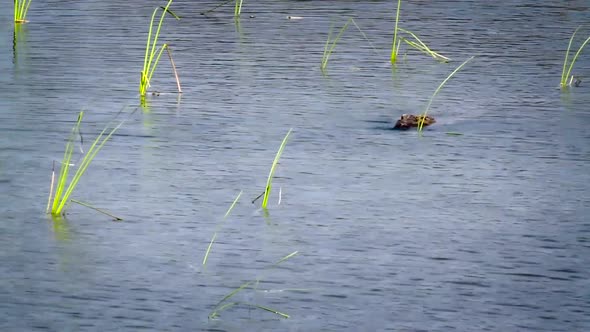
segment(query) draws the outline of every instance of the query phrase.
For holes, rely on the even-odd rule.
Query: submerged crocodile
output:
[[[415,127],[418,127],[423,118],[424,119],[423,127],[428,126],[437,122],[433,117],[426,115],[428,116],[418,115],[404,114],[397,120],[393,129],[404,130]]]

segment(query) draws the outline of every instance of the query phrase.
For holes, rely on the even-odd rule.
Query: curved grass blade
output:
[[[417,42],[417,43],[411,41],[405,38],[403,38],[404,42],[405,42],[409,45],[421,51],[422,52],[431,56],[435,59],[439,61],[446,62],[450,61],[450,59],[438,53],[433,51],[423,42],[421,40],[417,35],[410,31],[405,29],[399,28],[399,30],[412,36]]]
[[[475,57],[473,56],[472,56],[465,61],[446,77],[437,88],[431,97],[423,114],[422,115],[421,120],[418,127],[418,132],[422,132],[424,121],[431,105],[434,98],[442,88],[448,80],[464,66]]]
[[[272,186],[272,182],[277,165],[280,158],[282,154],[292,130],[292,127],[288,132],[284,138],[274,159],[270,170],[266,185],[262,204],[262,208],[265,209],[267,208],[268,200],[271,192]]]
[[[587,38],[582,44],[572,59],[568,67],[568,62],[570,50],[573,41],[575,36],[578,31],[582,26],[580,25],[574,32],[571,37],[569,41],[567,49],[563,67],[561,80],[560,85],[563,88],[567,86],[571,86],[572,82],[574,81],[574,77],[571,74],[574,65],[578,57],[588,42],[590,42],[590,37]],[[568,84],[568,78],[570,82]],[[567,71],[565,70],[567,66]]]
[[[203,260],[202,265],[205,266],[206,264],[213,244],[216,239],[218,232],[218,230],[216,230],[209,244],[204,257]],[[229,208],[226,212],[224,216],[224,220],[228,217],[230,213],[238,201],[242,194],[241,190]],[[219,227],[221,226],[221,222],[218,226]]]
[[[566,84],[566,80],[567,82],[568,75],[566,75],[566,67],[567,67],[570,50],[575,36],[578,31],[582,26],[580,24],[574,31],[571,37],[570,38],[566,52],[563,66],[561,79],[560,84],[563,88]]]

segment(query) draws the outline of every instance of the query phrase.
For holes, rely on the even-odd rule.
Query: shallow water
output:
[[[166,19],[161,39],[171,45],[184,93],[178,98],[170,64],[163,58],[151,87],[163,94],[148,97],[148,107],[132,114],[95,160],[73,195],[125,218],[115,223],[89,209],[72,205],[65,220],[52,220],[44,214],[52,162],[61,158],[68,133],[81,109],[87,109],[82,130],[86,145],[124,106],[135,107],[147,22],[156,2],[34,2],[14,44],[11,9],[0,12],[0,167],[0,331],[343,331],[586,331],[590,329],[590,222],[590,184],[589,82],[563,93],[557,87],[569,34],[589,17],[588,1],[508,1],[501,5],[468,1],[403,3],[402,26],[418,34],[433,48],[454,60],[444,65],[408,49],[393,72],[388,62],[394,7],[391,1],[246,1],[239,27],[233,22],[231,5],[207,16],[199,15],[215,3],[175,1],[173,7],[182,20]],[[398,132],[389,129],[402,113],[421,112],[435,88],[455,66],[473,54],[478,56],[445,85],[430,109],[437,122],[420,137],[414,131]],[[223,311],[217,321],[206,318],[219,300],[243,283],[260,277],[258,288],[236,295],[235,300],[260,304],[290,314],[290,320],[242,306]],[[294,129],[279,166],[268,218],[250,201],[262,191],[276,150],[289,128]],[[373,44],[352,28],[341,38],[323,77],[318,67],[332,18],[342,25],[352,15]],[[590,78],[590,57],[584,52],[576,64],[574,73]],[[216,228],[220,231],[205,271],[200,262]],[[220,229],[216,227],[240,189],[244,196]],[[272,269],[269,265],[297,249],[300,254]],[[286,20],[288,15],[305,17],[301,20]]]

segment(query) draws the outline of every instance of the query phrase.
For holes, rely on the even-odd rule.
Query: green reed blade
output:
[[[55,193],[52,206],[52,213],[56,210],[62,199],[62,194],[65,189],[67,180],[69,173],[70,163],[74,148],[74,140],[79,130],[84,113],[82,110],[78,115],[78,119],[71,132],[67,142],[62,160],[60,167],[60,173],[58,179]]]
[[[213,244],[216,239],[218,232],[218,230],[216,230],[209,244],[207,249],[203,260],[202,265],[205,266]],[[240,198],[242,194],[241,190],[239,194],[238,194],[229,208],[226,212],[222,221],[226,219],[229,215]],[[221,228],[221,223],[217,224],[217,228]]]
[[[399,18],[401,6],[401,0],[398,0],[398,4],[397,6],[395,23],[393,40],[392,45],[391,59],[390,60],[393,65],[396,62],[399,49],[399,42],[397,41],[398,27]]]
[[[270,267],[272,267],[276,266],[285,261],[293,257],[298,254],[298,251],[295,251],[285,256],[276,262]]]
[[[329,47],[331,40],[331,38],[335,23],[333,20],[332,23],[331,23],[328,35],[324,48],[324,50],[322,58],[321,67],[323,68],[325,67],[324,63],[327,63],[328,53]]]
[[[566,82],[568,77],[566,74],[566,67],[567,67],[570,50],[575,36],[578,31],[582,26],[580,24],[575,30],[571,36],[568,45],[565,56],[562,72],[561,81],[560,81],[562,86],[564,86]]]
[[[265,209],[267,208],[268,200],[271,192],[272,186],[272,182],[277,165],[280,158],[282,154],[292,130],[292,127],[288,132],[284,138],[274,159],[268,177],[262,204],[262,208]]]
[[[243,0],[235,0],[234,15],[234,17],[239,17],[241,13],[242,4]]]
[[[464,66],[475,57],[473,56],[472,56],[465,61],[446,77],[437,88],[431,97],[429,101],[423,114],[418,127],[418,132],[422,132],[424,121],[431,105],[434,98],[442,88],[448,80]]]

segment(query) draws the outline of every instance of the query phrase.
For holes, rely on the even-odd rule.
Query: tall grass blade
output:
[[[401,6],[401,0],[398,0],[395,23],[393,40],[392,45],[392,49],[391,56],[390,60],[392,64],[396,63],[399,49],[399,42],[397,39],[399,18]]]
[[[205,266],[206,264],[213,244],[216,239],[218,232],[218,230],[216,230],[209,244],[204,257],[203,260],[202,265]],[[229,208],[226,212],[223,220],[225,220],[229,215],[240,198],[242,194],[241,190],[239,194],[238,194]],[[218,226],[218,228],[221,227],[221,222]]]
[[[288,132],[284,138],[274,159],[271,167],[267,181],[263,198],[262,208],[266,210],[272,187],[272,182],[277,165],[280,158],[282,154],[292,130],[292,127]]]
[[[425,119],[431,105],[434,98],[450,78],[456,73],[470,61],[475,57],[473,56],[472,56],[465,61],[446,77],[437,88],[431,97],[421,118],[421,120],[418,126],[418,132],[422,132]]]
[[[234,15],[234,17],[239,17],[241,13],[242,4],[243,0],[235,0]]]

